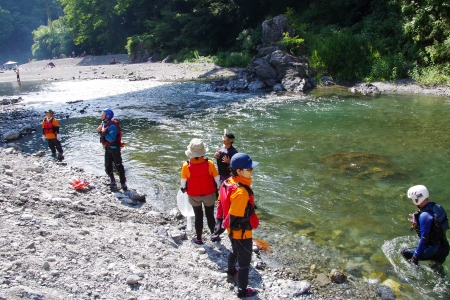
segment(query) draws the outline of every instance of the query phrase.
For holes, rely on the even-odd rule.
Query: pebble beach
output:
[[[205,230],[205,245],[193,244],[193,232],[186,229],[186,220],[175,207],[167,211],[160,211],[152,206],[151,199],[136,199],[104,184],[106,177],[92,174],[61,161],[50,159],[45,152],[25,153],[11,142],[1,144],[0,154],[0,299],[237,299],[235,282],[227,282],[226,269],[230,243],[225,234],[220,242],[211,242]],[[152,63],[130,64],[127,55],[106,55],[96,57],[70,58],[31,62],[19,66],[21,81],[74,81],[100,79],[115,79],[169,81],[210,80],[235,76],[240,69],[220,67],[210,63],[184,63],[180,64]],[[311,272],[306,276],[300,277],[265,260],[266,255],[259,245],[255,243],[249,285],[258,290],[258,294],[248,299],[395,299],[396,296],[389,286],[348,278],[338,270],[316,273],[313,258],[311,264],[303,267]],[[39,124],[42,115],[20,104],[21,100],[4,97],[0,117],[0,132],[2,136],[17,127],[16,120],[26,117],[29,124]],[[16,74],[11,70],[0,72],[0,82],[15,82]],[[75,190],[70,183],[77,178],[87,182],[84,190]],[[399,92],[393,85],[382,84],[384,92]],[[411,84],[401,92],[417,93],[417,86]],[[46,67],[50,61],[56,64],[54,68]],[[113,57],[117,60],[117,64],[108,64]],[[27,128],[20,128],[21,132],[27,132]],[[132,191],[139,195],[141,191]]]

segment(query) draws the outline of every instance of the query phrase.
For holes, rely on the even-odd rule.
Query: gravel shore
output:
[[[45,153],[23,153],[11,143],[0,149],[0,264],[0,299],[235,299],[236,285],[227,282],[225,271],[230,242],[224,234],[221,242],[210,242],[205,231],[205,245],[197,245],[192,242],[193,233],[186,230],[186,221],[175,208],[163,213],[145,202],[131,199],[125,195],[103,184],[107,176],[97,176],[47,157]],[[114,55],[119,64],[109,65],[112,56],[54,59],[55,68],[46,68],[48,61],[31,62],[20,66],[21,81],[36,81],[109,79],[150,80],[167,81],[211,79],[236,75],[239,69],[228,69],[205,63],[175,64],[152,63],[130,64],[126,55]],[[328,273],[316,273],[313,265],[304,266],[310,273],[307,280],[300,280],[288,270],[271,265],[264,260],[265,256],[255,244],[249,282],[259,293],[251,299],[396,299],[389,287],[352,280],[351,276],[338,284],[331,269]],[[24,124],[36,124],[43,116],[18,104],[21,99],[5,99],[2,106],[0,134],[4,135],[19,119]],[[76,191],[69,182],[74,178],[89,181],[86,190]],[[0,82],[15,82],[15,72],[8,70],[0,74]],[[27,134],[27,127],[21,128],[21,134]]]
[[[180,64],[172,63],[159,63],[161,62],[131,64],[125,54],[118,55],[90,56],[79,58],[66,58],[62,59],[37,61],[19,65],[20,75],[21,81],[35,81],[39,80],[48,81],[82,80],[101,79],[112,79],[147,80],[172,81],[210,79],[233,76],[241,69],[237,68],[223,68],[211,63],[184,63]],[[16,73],[11,70],[7,70],[0,74],[0,82],[14,82],[16,79]],[[53,62],[56,66],[53,68],[47,66],[48,62]],[[116,60],[117,64],[109,64],[113,56]]]

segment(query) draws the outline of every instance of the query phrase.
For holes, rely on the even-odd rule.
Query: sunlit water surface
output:
[[[184,153],[190,140],[195,137],[202,138],[209,147],[208,157],[221,145],[221,137],[225,128],[236,135],[235,147],[261,163],[254,172],[254,188],[261,224],[254,236],[269,242],[278,261],[301,273],[309,272],[311,262],[317,269],[327,273],[332,268],[338,268],[354,276],[373,282],[394,281],[401,285],[393,287],[400,299],[430,299],[450,297],[448,280],[437,276],[432,272],[423,271],[417,277],[408,264],[399,263],[398,247],[407,245],[414,246],[417,240],[409,229],[408,214],[416,210],[404,194],[411,185],[424,184],[429,188],[431,201],[437,201],[450,211],[450,185],[448,121],[450,107],[448,98],[413,95],[383,95],[377,98],[355,96],[340,88],[316,90],[305,96],[287,96],[211,93],[203,83],[158,83],[150,81],[132,82],[121,80],[96,80],[23,85],[22,89],[0,85],[0,91],[6,95],[21,95],[27,105],[39,110],[51,108],[58,112],[71,114],[69,119],[60,119],[66,162],[97,174],[103,174],[103,152],[95,132],[101,109],[108,107],[113,109],[122,128],[126,144],[123,153],[129,185],[148,194],[148,203],[162,210],[175,207],[181,166],[187,158]],[[47,149],[37,133],[18,142],[28,151]],[[449,259],[444,265],[445,271],[450,272]]]

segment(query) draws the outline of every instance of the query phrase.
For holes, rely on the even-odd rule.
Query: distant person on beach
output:
[[[221,183],[227,179],[231,176],[230,169],[230,161],[234,154],[239,153],[233,145],[235,137],[233,133],[227,133],[225,132],[222,138],[223,142],[222,147],[215,152],[214,156],[216,160]],[[214,232],[211,237],[211,241],[221,241],[220,235],[226,230],[222,227],[223,217],[223,212],[220,200],[219,199],[217,206],[216,212],[215,227]]]
[[[110,178],[109,186],[116,186],[116,181],[113,170],[113,164],[114,164],[119,174],[119,176],[121,187],[124,192],[128,190],[126,182],[125,171],[122,161],[121,148],[123,146],[121,129],[119,123],[114,118],[114,112],[110,109],[104,109],[101,114],[101,118],[102,122],[96,131],[100,134],[100,140],[105,150],[105,154],[104,158],[105,162],[105,169],[106,173]]]
[[[54,113],[52,110],[46,110],[45,113],[45,117],[42,122],[43,133],[42,138],[44,142],[47,141],[50,149],[52,153],[52,157],[56,157],[59,159],[63,159],[63,150],[60,141],[61,140],[60,133],[60,129],[59,124],[57,119],[53,117]],[[58,156],[56,155],[56,151],[58,151]]]
[[[56,67],[54,63],[53,62],[49,62],[48,64],[47,62],[46,68],[49,67],[53,68]]]
[[[72,51],[72,57],[75,58],[75,51]]]
[[[13,71],[15,71],[17,79],[17,81],[21,81],[20,80],[19,68],[17,68]]]
[[[223,225],[227,230],[231,243],[232,249],[228,257],[228,263],[227,278],[230,283],[234,281],[237,275],[238,292],[237,295],[239,298],[248,297],[255,295],[257,291],[247,286],[250,265],[253,251],[252,230],[258,227],[259,221],[256,215],[255,211],[253,191],[251,189],[253,170],[259,163],[252,160],[249,155],[242,153],[236,153],[231,159],[230,163],[231,173],[231,177],[223,182],[220,188],[220,199],[224,213]],[[239,269],[235,268],[238,261]]]
[[[417,185],[410,188],[407,193],[408,198],[410,198],[413,204],[420,210],[411,215],[412,229],[416,231],[420,239],[417,248],[413,248],[405,249],[401,251],[402,256],[416,265],[421,261],[431,260],[435,269],[439,270],[449,253],[449,244],[446,235],[446,231],[449,227],[447,215],[443,207],[433,202],[428,201],[429,191],[424,185]]]
[[[181,176],[181,191],[188,194],[189,202],[193,207],[195,218],[194,224],[196,233],[196,237],[194,243],[199,244],[203,244],[202,236],[203,226],[203,205],[204,207],[208,227],[212,235],[214,231],[215,220],[214,217],[214,205],[217,198],[216,193],[220,184],[219,180],[219,176],[214,164],[211,160],[204,158],[208,149],[200,138],[193,138],[189,144],[185,153],[190,159],[182,165]]]

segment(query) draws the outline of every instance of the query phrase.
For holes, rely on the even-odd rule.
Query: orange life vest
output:
[[[220,190],[220,201],[222,206],[224,219],[222,224],[224,228],[228,228],[232,230],[242,230],[243,236],[245,230],[249,230],[256,229],[259,224],[259,219],[255,212],[255,208],[254,197],[252,189],[248,186],[240,183],[235,184],[231,184],[228,179],[221,184]],[[230,197],[233,192],[240,186],[244,187],[247,191],[249,195],[248,203],[244,213],[244,217],[236,217],[232,223],[230,223],[230,219],[229,210],[231,203]]]
[[[187,180],[187,189],[186,191],[188,195],[193,197],[200,196],[204,196],[212,194],[216,192],[216,187],[214,182],[214,178],[209,174],[209,163],[207,158],[203,163],[195,164],[191,164],[188,160],[188,168],[191,176]]]

